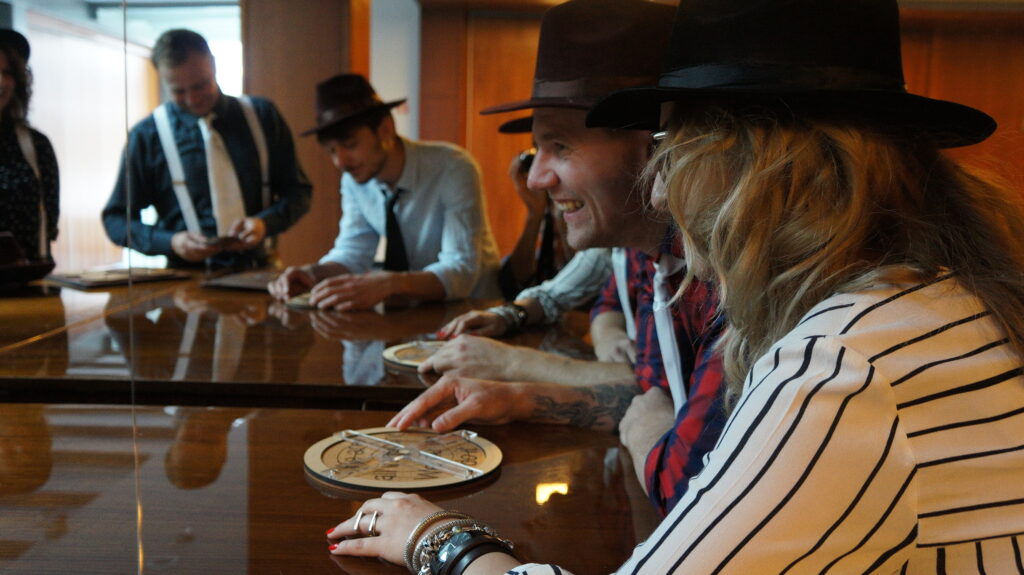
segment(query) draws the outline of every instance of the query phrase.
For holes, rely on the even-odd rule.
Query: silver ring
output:
[[[359,524],[364,514],[363,510],[360,508],[355,517],[353,529],[356,534],[359,534]]]
[[[379,533],[375,531],[375,526],[379,515],[379,511],[374,511],[371,516],[368,528],[368,532],[369,536],[379,536]]]

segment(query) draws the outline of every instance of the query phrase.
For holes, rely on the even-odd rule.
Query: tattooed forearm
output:
[[[531,418],[536,421],[565,423],[580,427],[605,430],[615,430],[638,390],[634,383],[617,383],[615,384],[602,384],[583,387],[563,387],[560,394],[534,394],[535,408]]]

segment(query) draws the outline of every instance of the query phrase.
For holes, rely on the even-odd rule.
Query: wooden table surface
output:
[[[136,573],[215,574],[402,574],[405,569],[368,559],[330,557],[324,531],[355,512],[363,498],[322,492],[306,479],[302,457],[309,446],[339,430],[380,426],[392,416],[387,412],[247,408],[145,407],[59,404],[0,404],[0,572],[7,574],[131,574]],[[581,575],[609,572],[626,557],[637,539],[648,534],[656,520],[613,436],[567,427],[516,424],[473,428],[502,449],[505,457],[496,480],[430,496],[441,504],[484,519],[516,543],[521,558],[557,562]],[[540,494],[556,490],[546,501]]]
[[[393,408],[416,396],[429,383],[409,368],[394,368],[382,360],[383,349],[391,345],[428,338],[447,321],[470,309],[484,307],[494,302],[467,301],[419,305],[413,308],[349,313],[311,311],[292,308],[275,301],[266,293],[202,288],[197,280],[143,283],[132,286],[83,291],[70,288],[50,288],[0,296],[0,400],[20,401],[357,408],[370,407]],[[582,357],[590,353],[582,338],[588,329],[585,314],[575,313],[570,321],[552,328],[522,334],[507,341]]]

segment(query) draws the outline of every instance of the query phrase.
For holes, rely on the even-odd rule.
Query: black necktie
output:
[[[389,197],[386,190],[382,190],[386,199],[385,205],[386,235],[387,240],[384,267],[385,271],[407,271],[409,266],[401,230],[394,209],[400,194],[404,190],[396,189]]]

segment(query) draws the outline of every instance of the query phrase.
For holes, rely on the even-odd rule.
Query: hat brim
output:
[[[528,116],[507,121],[500,125],[498,131],[504,134],[519,134],[532,132],[533,118],[532,116]]]
[[[997,127],[995,120],[985,112],[960,104],[902,92],[878,90],[847,91],[831,90],[809,90],[803,91],[760,89],[723,89],[648,87],[621,90],[611,94],[596,104],[587,115],[587,127],[646,129],[656,130],[660,125],[661,104],[670,101],[682,102],[715,99],[754,101],[776,100],[797,108],[810,109],[842,109],[858,113],[887,125],[903,127],[931,137],[939,147],[948,148],[966,146],[978,143],[989,137]]]
[[[596,101],[592,99],[552,97],[538,97],[525,100],[520,100],[486,108],[478,112],[482,115],[488,115],[507,112],[539,108],[564,108],[588,110],[593,107]]]
[[[375,112],[388,111],[404,103],[408,100],[404,98],[397,100],[383,103],[366,108],[350,115],[338,118],[323,124],[306,130],[300,133],[300,136],[306,136],[319,133],[328,129],[337,127],[347,123],[353,123]]]

